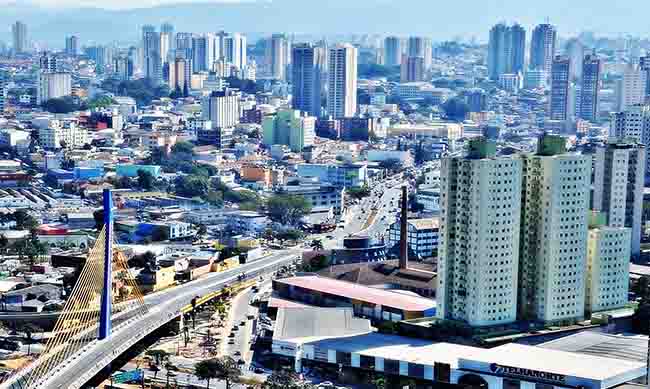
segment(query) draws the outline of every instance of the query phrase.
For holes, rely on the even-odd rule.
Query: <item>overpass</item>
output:
[[[119,324],[115,325],[115,316],[113,330],[110,337],[102,340],[94,340],[60,363],[57,368],[37,382],[26,384],[25,376],[38,367],[39,360],[11,381],[1,385],[0,388],[49,388],[68,388],[73,389],[80,388],[119,356],[152,332],[181,315],[184,308],[191,304],[192,299],[198,296],[207,298],[216,296],[223,288],[239,281],[243,272],[246,279],[253,279],[277,270],[295,260],[300,253],[300,250],[285,250],[275,254],[221,273],[214,273],[171,289],[164,290],[144,297],[145,304],[150,310],[143,316],[136,315],[135,309],[119,314]]]

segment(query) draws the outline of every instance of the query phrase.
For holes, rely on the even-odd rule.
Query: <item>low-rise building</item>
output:
[[[302,184],[300,185],[287,185],[282,188],[282,192],[291,195],[301,196],[310,203],[311,207],[332,207],[337,215],[341,214],[344,208],[345,189],[340,188],[330,184]]]
[[[361,187],[367,184],[368,179],[367,170],[367,164],[363,163],[345,163],[343,164],[297,164],[296,170],[299,177],[304,178],[316,178],[323,183],[328,183],[340,187],[348,188],[355,187]]]
[[[125,164],[120,164],[116,166],[116,175],[121,176],[132,178],[138,177],[138,171],[142,171],[150,173],[154,178],[160,177],[162,172],[161,167],[156,165],[147,165]]]

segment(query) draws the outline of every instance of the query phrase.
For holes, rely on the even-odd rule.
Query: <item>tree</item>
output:
[[[23,209],[17,209],[12,215],[13,220],[16,222],[16,230],[31,230],[37,228],[39,225],[38,221],[30,214],[29,214],[27,210]]]
[[[203,224],[199,224],[197,228],[197,235],[201,235],[200,236],[207,234],[207,227]]]
[[[241,375],[241,371],[236,361],[230,357],[224,357],[222,358],[210,359],[198,362],[195,366],[195,374],[199,379],[208,381],[207,382],[206,388],[209,388],[210,380],[213,379],[218,379],[224,381],[226,385],[226,389],[230,389],[232,382],[238,379]]]
[[[307,383],[301,380],[299,376],[295,373],[291,371],[287,370],[281,370],[273,372],[262,386],[263,389],[302,389],[313,388],[313,385]]]
[[[276,238],[280,240],[283,243],[288,240],[296,241],[302,239],[305,235],[302,231],[294,229],[289,229],[283,231],[276,234]]]
[[[65,96],[63,97],[50,99],[42,103],[42,108],[47,111],[51,113],[59,114],[63,114],[73,112],[79,110],[80,106],[76,104],[71,96]]]
[[[397,159],[390,159],[382,161],[379,164],[382,168],[393,172],[397,172],[403,168],[403,165],[401,161]]]
[[[6,255],[6,251],[9,246],[9,241],[7,237],[3,234],[1,234],[0,237],[0,250],[4,256],[5,253]]]
[[[460,98],[455,97],[446,101],[443,105],[443,109],[447,118],[451,120],[461,121],[465,120],[466,115],[469,111],[469,107],[465,101]]]
[[[150,251],[146,251],[145,253],[141,254],[135,255],[128,260],[128,266],[132,268],[141,268],[156,263],[156,254]]]
[[[185,141],[179,141],[172,146],[171,151],[174,154],[188,154],[191,156],[195,155],[193,150],[194,146],[192,143]]]
[[[370,195],[372,193],[367,185],[362,186],[364,187],[353,188],[349,188],[346,193],[346,194],[353,198],[357,199],[361,199]]]
[[[188,176],[184,176],[177,178],[175,183],[176,189],[176,194],[183,197],[204,197],[208,194],[209,188],[209,182],[207,177],[195,175],[190,175]]]
[[[153,358],[156,364],[160,365],[161,364],[169,357],[169,353],[163,350],[157,349],[153,349],[155,350],[147,350],[145,354]]]
[[[144,190],[146,191],[150,191],[154,188],[155,180],[155,179],[152,173],[148,171],[144,170],[139,170],[137,171],[138,179],[138,186]]]
[[[311,241],[310,246],[314,251],[322,251],[324,247],[323,246],[322,240],[318,239],[315,239]]]
[[[267,209],[271,220],[284,224],[293,225],[297,225],[303,217],[311,211],[311,205],[305,198],[301,196],[282,194],[274,194],[267,202]]]

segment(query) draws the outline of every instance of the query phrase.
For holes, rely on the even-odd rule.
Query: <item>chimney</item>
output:
[[[407,187],[403,185],[402,190],[401,209],[400,226],[400,248],[399,269],[408,269],[408,221],[407,223],[408,215],[408,198]]]

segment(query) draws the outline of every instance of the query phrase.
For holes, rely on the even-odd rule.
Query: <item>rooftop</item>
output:
[[[424,311],[430,310],[435,308],[436,304],[434,300],[424,298],[405,295],[385,290],[373,288],[348,282],[312,275],[286,278],[277,280],[276,282],[288,285],[338,296],[342,296],[351,299],[368,302],[373,304],[380,305],[411,312]]]

